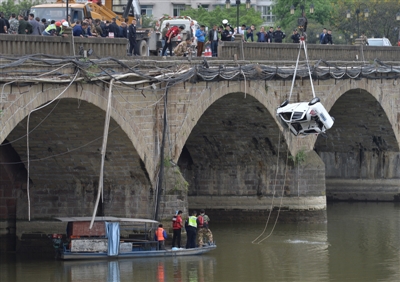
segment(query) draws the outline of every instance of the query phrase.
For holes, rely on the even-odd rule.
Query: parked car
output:
[[[392,46],[391,42],[386,38],[371,38],[367,39],[368,41],[368,45],[371,46]]]
[[[295,103],[289,104],[288,100],[282,103],[277,110],[277,115],[280,120],[282,125],[288,127],[289,129],[295,136],[300,135],[304,135],[326,133],[324,132],[332,127],[334,122],[334,118],[330,116],[324,107],[320,102],[320,99],[317,97],[308,102]]]

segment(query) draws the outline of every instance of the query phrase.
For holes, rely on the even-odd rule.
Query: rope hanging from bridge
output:
[[[100,199],[100,195],[102,199],[103,202],[104,198],[103,194],[104,188],[104,166],[106,151],[107,144],[109,131],[109,127],[111,116],[111,107],[112,95],[112,91],[114,80],[113,78],[110,83],[109,89],[109,93],[108,97],[106,114],[105,121],[103,137],[102,149],[101,152],[101,163],[99,179],[98,192],[96,200],[96,203],[94,207],[92,218],[91,220],[89,229],[93,228],[94,221],[96,216],[99,203]]]
[[[27,119],[27,135],[26,133],[27,139],[27,189],[28,209],[28,219],[30,222],[30,158],[29,151],[30,153],[29,146],[29,130],[30,116],[33,112],[37,111],[46,107],[62,96],[73,83],[77,77],[79,73],[79,71],[77,71],[74,77],[74,78],[62,92],[55,97],[55,98],[41,106],[29,112]]]

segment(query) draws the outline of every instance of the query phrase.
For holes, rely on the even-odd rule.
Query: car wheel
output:
[[[321,101],[320,100],[318,97],[313,98],[311,101],[310,101],[308,105],[310,106],[315,104]]]
[[[284,107],[289,104],[289,100],[286,100],[282,103],[281,103],[280,107],[279,105],[280,108]]]
[[[147,56],[147,51],[148,47],[147,46],[147,42],[145,40],[141,40],[139,46],[139,50],[140,56]]]

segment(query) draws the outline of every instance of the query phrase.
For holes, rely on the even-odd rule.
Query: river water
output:
[[[328,222],[319,224],[293,223],[278,223],[270,236],[259,244],[252,243],[264,230],[265,222],[221,224],[211,227],[218,248],[206,255],[189,257],[137,259],[103,262],[58,261],[51,258],[28,257],[23,255],[1,257],[0,274],[0,281],[116,281],[172,281],[176,282],[185,281],[197,282],[222,281],[400,281],[400,203],[330,203],[328,207]],[[265,238],[271,231],[274,222],[269,222],[266,232],[259,239]]]

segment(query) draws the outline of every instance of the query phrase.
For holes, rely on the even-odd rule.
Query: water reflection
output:
[[[331,245],[329,248],[330,262],[329,266],[332,280],[341,281],[400,281],[400,252],[399,248],[400,234],[400,207],[399,203],[336,203],[330,205],[328,211],[328,218],[329,222],[328,227],[329,241]]]
[[[53,281],[57,282],[72,281],[121,281],[192,282],[235,281],[400,281],[400,252],[398,247],[400,240],[400,203],[337,203],[328,205],[328,224],[322,224],[284,224],[278,223],[271,237],[258,245],[250,243],[263,231],[264,223],[237,222],[230,224],[215,224],[212,229],[218,248],[206,255],[201,256],[131,259],[115,261],[56,261],[51,258],[40,259],[27,257],[23,254],[4,259],[0,257],[0,281]]]
[[[235,235],[243,241],[235,243],[229,239],[221,243],[217,242],[219,250],[227,251],[225,244],[231,244],[233,251],[229,253],[232,257],[245,258],[246,261],[239,259],[229,271],[224,272],[224,276],[217,276],[214,281],[324,281],[329,275],[328,263],[329,263],[327,232],[326,224],[280,224],[275,230],[272,236],[260,244],[251,244],[250,242],[260,234],[261,230],[260,225],[246,225],[245,228]],[[220,271],[222,258],[219,251],[217,255],[218,267]],[[229,263],[234,263],[233,259],[224,259]],[[228,270],[229,265],[225,266]]]
[[[150,281],[165,282],[167,281],[182,282],[186,281],[197,282],[213,281],[215,265],[215,258],[207,256],[189,256],[187,257],[181,257],[133,259],[109,261],[66,261],[62,262],[64,277],[68,277],[65,281],[81,282],[85,281],[108,282],[133,281]]]

